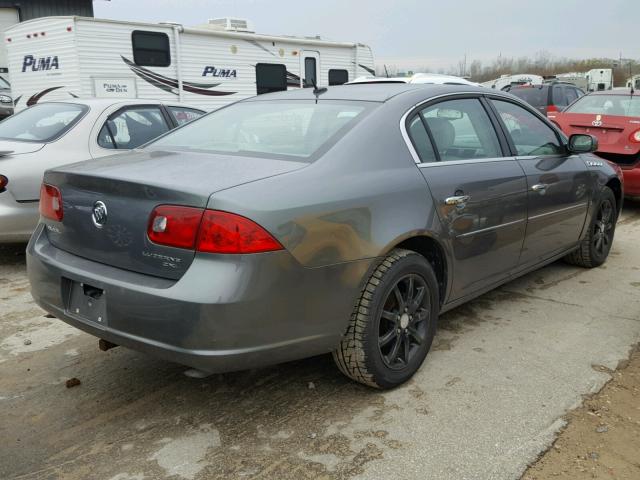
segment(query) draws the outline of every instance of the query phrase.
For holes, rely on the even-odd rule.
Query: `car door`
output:
[[[517,264],[524,239],[526,220],[526,183],[524,173],[519,163],[511,156],[504,154],[509,149],[499,136],[484,103],[476,96],[465,98],[456,97],[428,104],[408,117],[407,128],[413,146],[420,159],[419,167],[430,188],[444,231],[444,235],[454,258],[452,284],[449,298],[454,301],[503,280]]]
[[[102,120],[96,139],[96,145],[92,145],[91,151],[94,158],[113,154],[117,151],[129,150],[140,146],[154,139],[170,130],[173,126],[160,105],[128,105],[110,114],[106,120]]]
[[[527,229],[520,261],[521,266],[538,263],[573,246],[578,242],[586,217],[590,192],[590,183],[586,164],[579,156],[568,153],[564,139],[542,119],[527,109],[506,99],[494,99],[490,102],[495,108],[517,159],[526,174],[528,193]]]

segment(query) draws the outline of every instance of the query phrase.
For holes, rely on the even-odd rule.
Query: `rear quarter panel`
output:
[[[323,157],[304,169],[216,193],[210,198],[209,208],[233,211],[249,217],[270,231],[304,267],[316,267],[382,256],[402,239],[421,234],[439,232],[440,226],[427,185],[414,162],[401,135],[399,126],[400,112],[385,104],[355,127]]]

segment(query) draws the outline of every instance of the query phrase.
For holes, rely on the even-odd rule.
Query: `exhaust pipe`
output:
[[[118,345],[103,339],[99,339],[98,345],[100,350],[102,351],[106,351],[116,347],[118,347]]]

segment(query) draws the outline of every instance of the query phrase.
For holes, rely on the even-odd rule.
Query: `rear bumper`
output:
[[[20,242],[24,242],[28,241],[38,222],[39,217],[38,202],[30,202],[20,203],[16,202],[8,190],[0,194],[0,243]]]
[[[347,325],[362,279],[370,264],[369,260],[311,269],[302,267],[286,252],[242,256],[198,255],[184,276],[179,281],[167,280],[118,269],[76,256],[58,249],[49,243],[46,233],[40,224],[27,247],[27,266],[33,297],[40,306],[63,321],[99,338],[172,361],[211,372],[239,370],[297,359],[331,351],[337,344]],[[79,317],[69,310],[64,285],[70,281],[82,282],[103,290],[106,301],[106,319],[100,324]]]

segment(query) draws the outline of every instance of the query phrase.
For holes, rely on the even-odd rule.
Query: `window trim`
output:
[[[136,65],[141,66],[146,66],[164,68],[171,66],[172,62],[171,53],[171,44],[168,33],[162,32],[153,31],[145,30],[133,30],[131,34],[131,42],[133,61]],[[157,64],[141,63],[136,59],[136,54],[135,37],[137,34],[141,34],[159,37],[162,36],[164,40],[165,38],[167,43],[167,47],[168,63],[160,65]],[[161,51],[159,50],[153,50],[156,51]]]
[[[147,108],[151,107],[159,109],[163,118],[167,124],[168,130],[162,134],[146,143],[133,148],[141,148],[145,145],[160,138],[162,136],[176,128],[173,124],[171,119],[163,104],[145,104],[134,104],[126,105],[109,114],[97,131],[95,139],[95,143],[100,149],[111,151],[128,151],[133,150],[128,148],[120,149],[122,148],[108,148],[99,144],[98,140],[100,133],[106,124],[112,141],[115,147],[117,143],[110,128],[108,126],[108,122],[126,111],[141,108]]]
[[[510,102],[523,108],[539,118],[551,128],[559,139],[561,144],[566,147],[566,141],[564,136],[560,132],[556,126],[535,109],[516,97],[509,97],[498,92],[494,92],[487,89],[488,92],[468,91],[442,94],[422,100],[411,107],[405,112],[401,118],[399,123],[401,134],[414,161],[417,166],[422,167],[441,165],[466,164],[472,162],[478,163],[481,160],[465,160],[442,162],[433,162],[423,163],[414,148],[410,137],[407,130],[409,117],[419,109],[447,98],[451,98],[468,97],[485,99],[492,112],[496,115],[495,108],[489,100],[494,99]],[[484,159],[485,162],[503,161],[517,158],[515,148],[512,144],[509,136],[505,135],[504,131],[504,127],[500,119],[490,115],[491,120],[496,122],[500,129],[495,132],[499,135],[499,139],[504,134],[510,156],[494,159]]]
[[[349,82],[349,73],[348,69],[332,68],[334,69],[329,69],[328,74],[328,85],[330,86],[334,86],[343,85],[348,82]],[[343,83],[331,83],[331,73],[334,72],[345,72],[346,74],[346,81]]]

